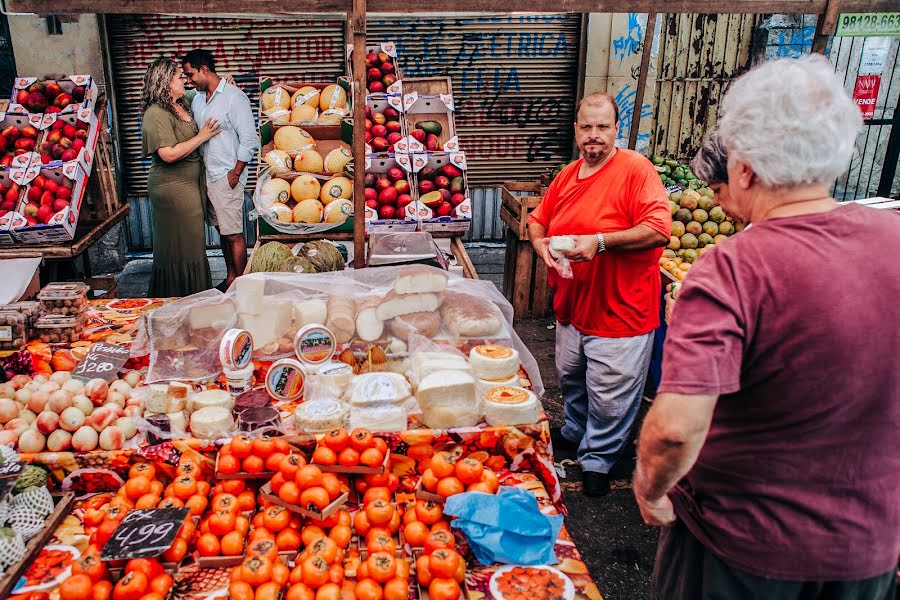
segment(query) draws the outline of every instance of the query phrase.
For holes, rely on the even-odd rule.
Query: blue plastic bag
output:
[[[502,486],[497,495],[475,492],[461,493],[447,498],[443,513],[457,518],[450,525],[463,532],[469,540],[469,544],[478,561],[484,565],[498,563],[522,565],[557,564],[554,547],[563,523],[563,515],[548,516],[540,512],[537,500],[532,494],[519,488]]]

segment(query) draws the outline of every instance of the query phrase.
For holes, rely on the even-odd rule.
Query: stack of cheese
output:
[[[240,328],[249,332],[253,339],[253,351],[268,355],[274,355],[290,353],[292,346],[291,334],[294,310],[293,302],[289,298],[264,297],[265,279],[258,277],[239,277],[235,282],[237,314]]]
[[[185,434],[188,428],[187,400],[191,390],[189,385],[178,382],[151,384],[144,402],[144,417],[148,419],[152,417],[161,417],[157,419],[152,419],[151,422],[158,422],[162,419],[168,422],[169,432],[174,435]]]
[[[514,349],[499,345],[478,345],[470,351],[469,360],[479,379],[479,383],[484,395],[484,414],[486,422],[490,425],[515,425],[536,423],[540,412],[540,403],[534,393],[521,388],[518,376],[519,364],[519,353]]]
[[[235,424],[232,412],[235,399],[226,391],[216,389],[193,393],[190,385],[179,382],[150,384],[144,403],[145,417],[157,423],[161,420],[167,424],[169,433],[176,435],[184,435],[189,431],[194,437],[202,439],[217,439],[231,434]]]
[[[518,374],[520,360],[519,353],[514,349],[496,344],[487,344],[474,347],[469,354],[469,361],[479,379],[480,386],[485,389],[503,386],[511,386],[516,387],[520,385]]]
[[[401,339],[407,338],[399,332],[408,330],[408,324],[414,324],[414,329],[421,328],[427,330],[427,337],[434,335],[440,330],[440,318],[437,313],[442,303],[442,294],[447,288],[447,274],[433,268],[417,266],[413,266],[404,270],[395,281],[392,289],[383,297],[372,297],[364,299],[357,307],[355,329],[359,338],[365,341],[374,341],[382,338],[386,329]]]
[[[410,384],[403,375],[390,372],[375,372],[355,376],[347,391],[350,407],[350,429],[361,427],[374,431],[401,431],[407,428],[407,410],[405,405],[412,395]]]
[[[482,419],[483,414],[482,405],[478,396],[477,385],[473,368],[462,355],[442,352],[420,352],[414,354],[411,363],[411,375],[417,383],[416,397],[422,413],[422,420],[425,425],[433,429],[447,429],[455,427],[469,427],[477,425]]]
[[[188,407],[190,414],[190,423],[192,435],[197,438],[210,440],[228,436],[233,432],[235,424],[233,416],[234,400],[230,393],[224,390],[213,389],[194,394],[189,398]]]
[[[297,427],[301,432],[310,433],[322,433],[341,428],[345,426],[345,421],[348,411],[344,404],[335,400],[327,399],[318,399],[303,402],[294,410],[294,419]]]

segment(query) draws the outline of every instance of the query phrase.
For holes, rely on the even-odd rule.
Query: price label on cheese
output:
[[[114,382],[120,369],[130,357],[130,349],[120,346],[97,342],[91,348],[87,355],[76,366],[72,372],[72,376],[86,381],[96,378],[101,378],[109,382]]]
[[[14,487],[24,469],[25,463],[21,461],[9,462],[0,464],[0,501],[1,503]]]
[[[129,511],[103,548],[101,555],[101,560],[124,560],[136,558],[154,558],[166,551],[173,543],[189,512],[188,508],[166,508],[164,509],[138,510]]]

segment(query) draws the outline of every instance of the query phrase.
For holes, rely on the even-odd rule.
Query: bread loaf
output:
[[[456,337],[487,337],[499,334],[502,329],[502,316],[498,308],[491,302],[472,295],[449,291],[444,293],[444,299],[441,309],[441,315],[445,329]]]

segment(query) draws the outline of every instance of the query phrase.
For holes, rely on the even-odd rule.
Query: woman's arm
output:
[[[164,162],[171,163],[177,162],[189,155],[201,145],[216,135],[220,132],[220,125],[215,119],[208,119],[198,133],[190,139],[170,147],[160,147],[156,152]]]

